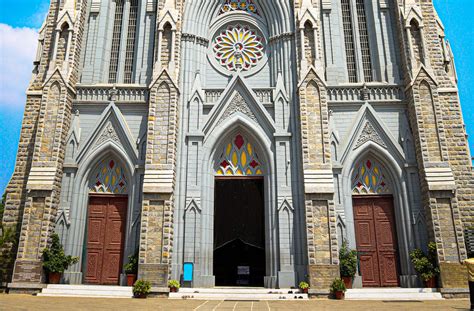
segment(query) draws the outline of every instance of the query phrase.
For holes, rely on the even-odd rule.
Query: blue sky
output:
[[[43,0],[0,0],[0,140],[3,144],[0,148],[0,193],[4,190],[11,176],[14,167],[25,101],[25,91],[31,76],[32,64],[36,51],[36,32],[41,26],[49,6],[49,1]],[[470,86],[474,85],[474,39],[474,20],[472,16],[474,9],[474,0],[433,0],[446,29],[447,38],[451,43],[455,57],[457,68],[461,101],[468,133],[471,138],[470,144],[474,156],[474,92],[469,92]]]

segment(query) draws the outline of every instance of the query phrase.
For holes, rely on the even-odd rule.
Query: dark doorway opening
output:
[[[244,179],[216,179],[215,186],[214,227],[214,259],[213,263],[216,286],[240,286],[263,287],[265,272],[265,241],[264,218],[264,194],[263,190],[264,182],[263,178],[254,179],[246,178]]]

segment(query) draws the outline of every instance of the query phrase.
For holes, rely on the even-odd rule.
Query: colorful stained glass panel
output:
[[[124,170],[122,166],[112,159],[108,159],[101,162],[98,167],[97,172],[95,173],[93,181],[89,187],[91,192],[98,193],[123,194],[127,194],[127,189],[128,183],[127,183]]]
[[[231,71],[235,71],[238,69],[245,71],[249,70],[257,65],[258,61],[262,59],[264,55],[264,50],[263,39],[257,35],[255,31],[251,29],[247,26],[243,26],[238,24],[239,25],[230,25],[224,30],[214,39],[213,48],[216,59],[220,65]]]
[[[219,14],[222,14],[234,11],[242,11],[254,14],[259,15],[258,9],[254,2],[251,0],[226,0],[221,9]]]
[[[379,163],[373,159],[367,159],[364,161],[360,162],[354,171],[352,178],[352,184],[353,194],[360,195],[366,195],[389,194],[392,192],[388,185],[384,171],[383,166]]]
[[[256,152],[252,144],[245,139],[243,135],[239,134],[232,139],[232,141],[225,146],[218,162],[219,166],[215,170],[216,176],[259,176],[263,175],[264,170]]]

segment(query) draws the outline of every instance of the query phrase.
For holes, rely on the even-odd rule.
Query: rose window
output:
[[[234,26],[230,26],[224,30],[214,39],[213,48],[216,58],[220,65],[231,71],[235,71],[238,69],[245,71],[249,70],[257,65],[258,61],[262,59],[264,55],[264,50],[263,39],[247,26],[236,25]]]

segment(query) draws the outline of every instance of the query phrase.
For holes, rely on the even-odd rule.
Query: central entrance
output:
[[[257,177],[227,178],[216,178],[215,185],[214,228],[214,259],[213,264],[216,286],[241,286],[264,287],[265,265],[265,241],[264,218],[264,182],[263,177]]]

